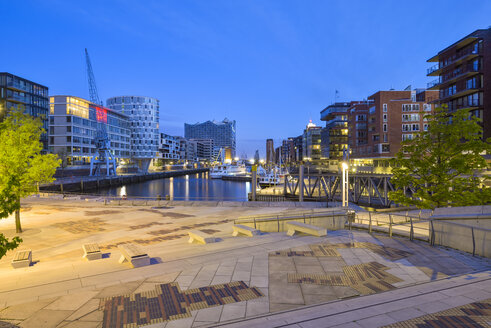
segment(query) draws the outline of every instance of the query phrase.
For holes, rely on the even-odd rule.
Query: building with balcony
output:
[[[196,145],[196,152],[195,150],[196,156],[196,160],[199,161],[206,161],[210,162],[217,158],[219,147],[217,150],[217,148],[214,144],[214,140],[212,139],[189,139],[189,141],[195,143]]]
[[[282,153],[282,162],[283,164],[290,163],[295,161],[295,160],[294,139],[295,138],[289,138],[287,139],[282,141],[281,151]]]
[[[321,133],[321,139],[322,157],[328,159],[339,159],[343,157],[343,152],[348,146],[348,110],[350,107],[350,102],[337,102],[321,110],[321,120],[327,122]]]
[[[164,164],[172,164],[177,163],[181,159],[180,146],[180,142],[176,136],[172,136],[164,133],[160,133],[158,152],[157,159],[161,159]]]
[[[39,84],[9,73],[4,72],[0,72],[0,121],[2,120],[8,111],[12,108],[23,108],[24,111],[32,116],[41,118],[45,131],[48,131],[49,125],[48,120],[49,106],[48,87]],[[48,139],[47,132],[41,136],[41,141],[43,144],[43,150],[45,153],[48,149]]]
[[[294,153],[294,162],[301,162],[303,159],[303,133],[302,135],[292,138],[293,139]]]
[[[109,108],[126,115],[130,117],[131,139],[131,160],[138,166],[141,171],[146,172],[152,159],[158,156],[158,152],[160,139],[159,126],[159,100],[155,98],[138,96],[120,96],[107,99],[106,103]]]
[[[348,110],[348,141],[350,152],[350,157],[355,158],[366,155],[368,152],[368,121],[369,107],[373,104],[372,101],[362,101],[358,102],[352,102],[350,107]]]
[[[491,137],[491,28],[477,30],[473,32],[444,49],[427,61],[435,64],[427,70],[427,76],[439,77],[428,84],[428,90],[439,90],[438,97],[434,102],[436,104],[444,104],[448,106],[448,111],[451,113],[459,109],[466,108],[475,116],[481,118],[483,122],[483,130],[484,138]]]
[[[236,153],[236,120],[229,120],[225,118],[222,122],[212,121],[207,121],[202,123],[190,124],[185,123],[184,130],[185,130],[184,137],[188,139],[198,139],[202,140],[209,139],[213,140],[213,145],[216,149],[212,152],[218,154],[219,149],[223,149],[230,148],[232,153],[232,157],[235,157]]]
[[[318,163],[321,158],[321,127],[316,125],[310,120],[305,129],[303,135],[302,142],[303,140],[302,151],[302,155],[303,161],[307,162]]]
[[[110,140],[110,145],[114,156],[119,160],[126,160],[130,158],[131,144],[130,139],[131,135],[130,124],[130,118],[126,115],[114,110],[92,103],[89,101],[81,98],[70,96],[59,95],[50,97],[49,118],[49,131],[48,135],[49,143],[49,152],[66,156],[68,163],[75,165],[88,164],[96,153],[95,138],[98,130],[105,130]]]
[[[402,141],[414,138],[415,134],[427,129],[428,125],[424,117],[426,113],[431,113],[435,105],[430,103],[434,99],[438,96],[438,91],[430,91],[423,89],[415,90],[391,91],[380,91],[368,97],[367,145],[358,145],[356,152],[356,158],[393,158],[400,149]],[[354,115],[359,115],[354,111]]]

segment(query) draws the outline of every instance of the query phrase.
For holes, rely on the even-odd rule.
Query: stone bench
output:
[[[300,232],[320,237],[322,236],[326,236],[327,234],[327,229],[295,221],[291,221],[293,222],[287,222],[286,225],[288,228],[287,235],[292,236],[297,232]]]
[[[138,246],[130,243],[126,244],[122,244],[118,246],[119,250],[121,251],[122,255],[118,263],[123,263],[128,261],[134,267],[138,267],[145,266],[150,264],[150,259],[148,255]]]
[[[190,238],[188,242],[192,244],[195,240],[196,241],[203,244],[212,243],[216,242],[216,238],[211,235],[207,233],[197,230],[191,230],[187,232]]]
[[[32,261],[32,251],[30,250],[24,250],[20,251],[17,251],[11,263],[12,267],[15,268],[29,267],[31,265]]]
[[[98,244],[94,243],[90,243],[92,244],[85,244],[82,246],[84,253],[83,258],[87,259],[88,261],[100,259],[102,258],[102,254],[99,248]]]
[[[246,226],[244,225],[237,224],[233,226],[233,234],[232,234],[234,237],[240,235],[238,234],[243,234],[252,237],[255,235],[259,235],[260,233],[260,231],[251,227]]]

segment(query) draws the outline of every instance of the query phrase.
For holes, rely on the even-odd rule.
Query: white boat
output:
[[[246,168],[244,164],[223,164],[221,165],[217,165],[211,168],[210,172],[209,174],[210,178],[215,179],[221,178],[224,176],[237,176],[246,175]]]
[[[267,173],[264,169],[258,176],[258,184],[262,187],[268,186],[272,186],[284,184],[285,178],[285,172],[280,168],[275,167],[268,171]]]

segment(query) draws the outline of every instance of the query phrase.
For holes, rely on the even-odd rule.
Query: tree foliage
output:
[[[61,161],[53,154],[42,154],[42,144],[40,139],[43,132],[41,118],[34,118],[29,115],[24,113],[22,108],[12,108],[4,120],[0,125],[0,218],[4,218],[15,212],[16,230],[18,233],[23,231],[20,224],[20,199],[36,192],[38,183],[45,183],[54,181],[53,176]]]
[[[477,117],[469,115],[468,110],[462,109],[455,112],[450,116],[444,106],[435,109],[434,113],[425,116],[428,122],[428,130],[420,132],[414,139],[403,141],[401,149],[397,154],[392,164],[393,168],[391,181],[397,190],[389,193],[389,198],[398,204],[432,209],[436,207],[453,206],[483,205],[491,202],[491,188],[485,187],[484,182],[490,177],[482,174],[486,168],[486,162],[482,155],[484,153],[491,154],[491,140],[483,141],[481,138],[482,128]],[[414,193],[410,195],[405,192],[405,187],[409,187]]]

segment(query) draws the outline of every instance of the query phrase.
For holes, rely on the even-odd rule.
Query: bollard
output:
[[[256,197],[257,181],[257,176],[256,167],[254,167],[252,173],[252,201],[256,201]]]
[[[166,195],[165,198],[166,200],[170,200],[170,195]]]
[[[161,199],[161,195],[157,195],[157,201],[160,201]]]

